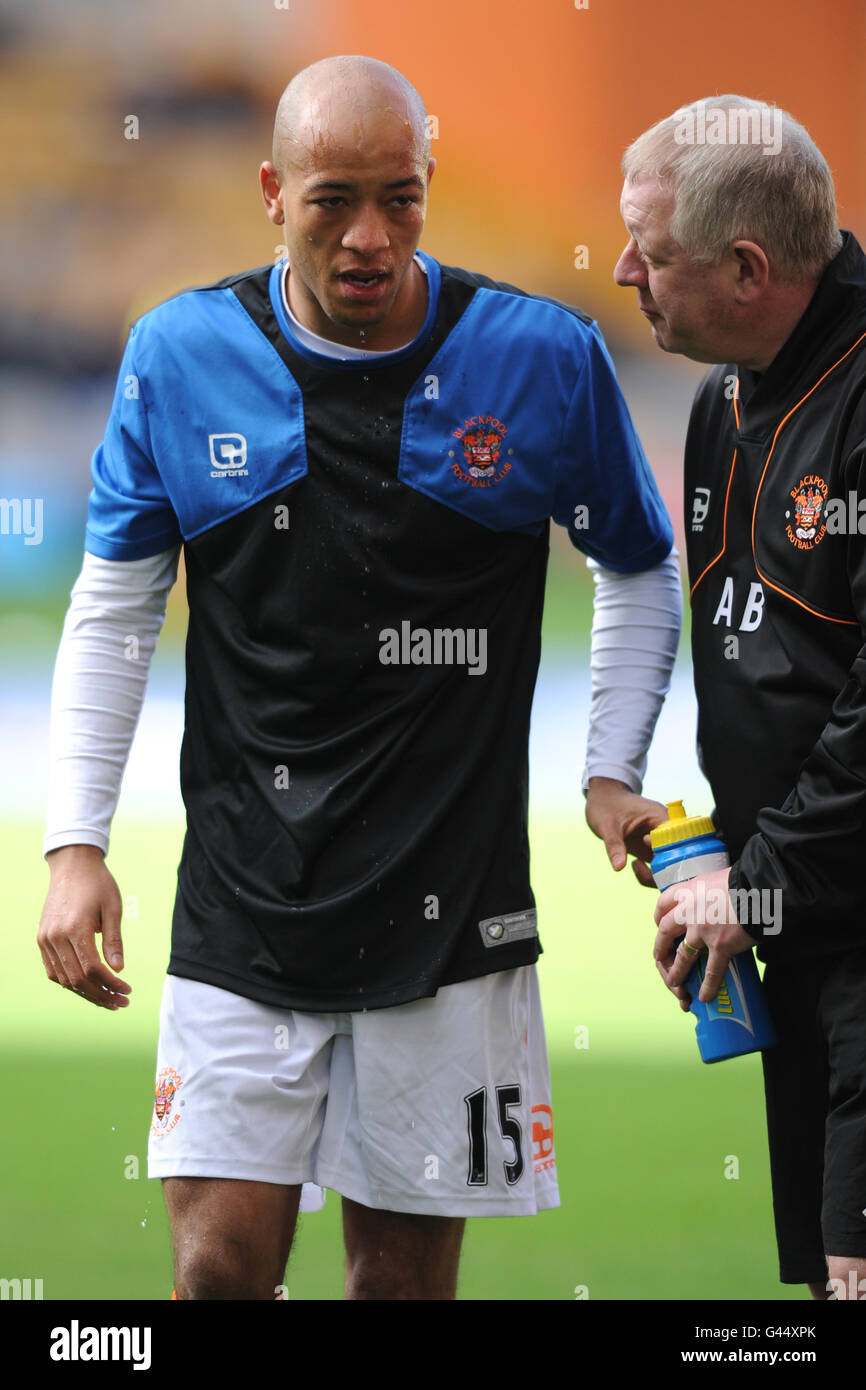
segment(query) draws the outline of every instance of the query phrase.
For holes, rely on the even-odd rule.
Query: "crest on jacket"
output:
[[[823,517],[823,510],[829,487],[823,478],[812,474],[803,476],[789,494],[794,508],[786,511],[787,525],[785,530],[789,540],[799,549],[811,549],[820,542],[827,530]]]

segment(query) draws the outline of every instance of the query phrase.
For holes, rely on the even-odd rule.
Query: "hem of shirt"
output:
[[[387,1190],[378,1202],[373,1199],[371,1191],[362,1184],[344,1178],[337,1172],[320,1164],[317,1168],[316,1183],[352,1201],[376,1210],[414,1214],[453,1217],[477,1216],[486,1217],[532,1216],[543,1210],[551,1210],[561,1205],[557,1181],[548,1179],[533,1196],[503,1197],[499,1194],[485,1196],[477,1189],[468,1188],[465,1194],[448,1193],[444,1196],[435,1196],[432,1192],[428,1200],[420,1199],[415,1191]]]
[[[856,1231],[849,1230],[843,1234],[835,1234],[826,1227],[822,1226],[823,1243],[827,1254],[827,1258],[845,1258],[860,1261],[866,1259],[866,1238],[862,1230]],[[860,1283],[859,1287],[862,1293],[864,1285]]]
[[[69,846],[84,845],[98,847],[106,856],[110,839],[99,831],[82,828],[82,829],[50,833],[46,833],[43,842],[43,856],[56,849]]]
[[[784,1284],[809,1284],[813,1283],[826,1285],[828,1278],[827,1268],[822,1255],[823,1269],[819,1270],[818,1264],[807,1257],[782,1261],[780,1265],[779,1274],[780,1282]]]
[[[315,1181],[311,1176],[287,1176],[287,1169],[274,1165],[257,1163],[242,1159],[236,1161],[232,1159],[195,1158],[188,1155],[176,1158],[158,1153],[152,1156],[148,1155],[148,1179],[160,1179],[174,1177],[193,1177],[218,1178],[266,1182],[288,1186],[301,1186]]]
[[[131,561],[151,558],[182,546],[183,538],[176,535],[168,537],[164,535],[133,542],[108,540],[101,537],[88,528],[85,533],[84,551],[103,559],[119,561]]]
[[[664,536],[640,553],[625,560],[621,560],[617,557],[610,559],[583,548],[576,543],[569,532],[573,544],[590,558],[594,559],[604,568],[623,575],[637,574],[650,569],[656,568],[673,552],[673,537]]]
[[[440,978],[418,980],[406,985],[383,991],[370,991],[353,995],[327,995],[313,1000],[307,995],[242,979],[227,972],[171,955],[166,973],[221,988],[271,1007],[289,1009],[310,1013],[360,1012],[396,1006],[435,996],[438,988],[535,963],[541,953],[540,941],[535,937],[526,942],[516,942],[511,947],[489,947],[491,955],[496,954],[496,959],[488,963],[483,961],[452,974],[447,972]]]
[[[583,773],[580,786],[585,793],[588,789],[588,785],[591,778],[600,777],[622,782],[627,785],[633,793],[640,794],[642,787],[642,779],[635,773],[633,768],[622,764],[600,762],[596,764],[587,765]]]

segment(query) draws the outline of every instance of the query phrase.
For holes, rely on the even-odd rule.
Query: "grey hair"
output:
[[[672,189],[676,200],[669,234],[697,264],[719,265],[732,241],[745,237],[764,249],[773,272],[784,281],[798,282],[818,277],[841,248],[833,180],[827,162],[803,126],[782,109],[730,93],[700,100],[682,107],[641,134],[625,151],[621,169],[629,182],[653,180]]]

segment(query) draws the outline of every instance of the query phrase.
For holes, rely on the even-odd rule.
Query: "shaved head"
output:
[[[330,141],[339,133],[344,139],[349,132],[359,151],[373,122],[380,126],[383,120],[393,125],[395,136],[400,135],[414,146],[419,165],[426,168],[430,153],[430,138],[424,104],[418,92],[398,70],[379,60],[361,55],[340,55],[321,60],[298,72],[285,89],[278,104],[274,127],[272,161],[283,179],[290,169],[306,164],[310,157],[326,154]]]

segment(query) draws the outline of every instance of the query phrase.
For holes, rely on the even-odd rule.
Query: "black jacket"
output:
[[[771,935],[739,914],[766,960],[822,955],[866,944],[866,441],[866,257],[854,237],[845,232],[843,248],[829,265],[800,321],[763,376],[728,365],[713,367],[698,389],[687,436],[685,472],[686,531],[692,602],[692,647],[699,712],[699,756],[716,800],[716,820],[731,850],[730,888],[781,890],[781,914]]]

